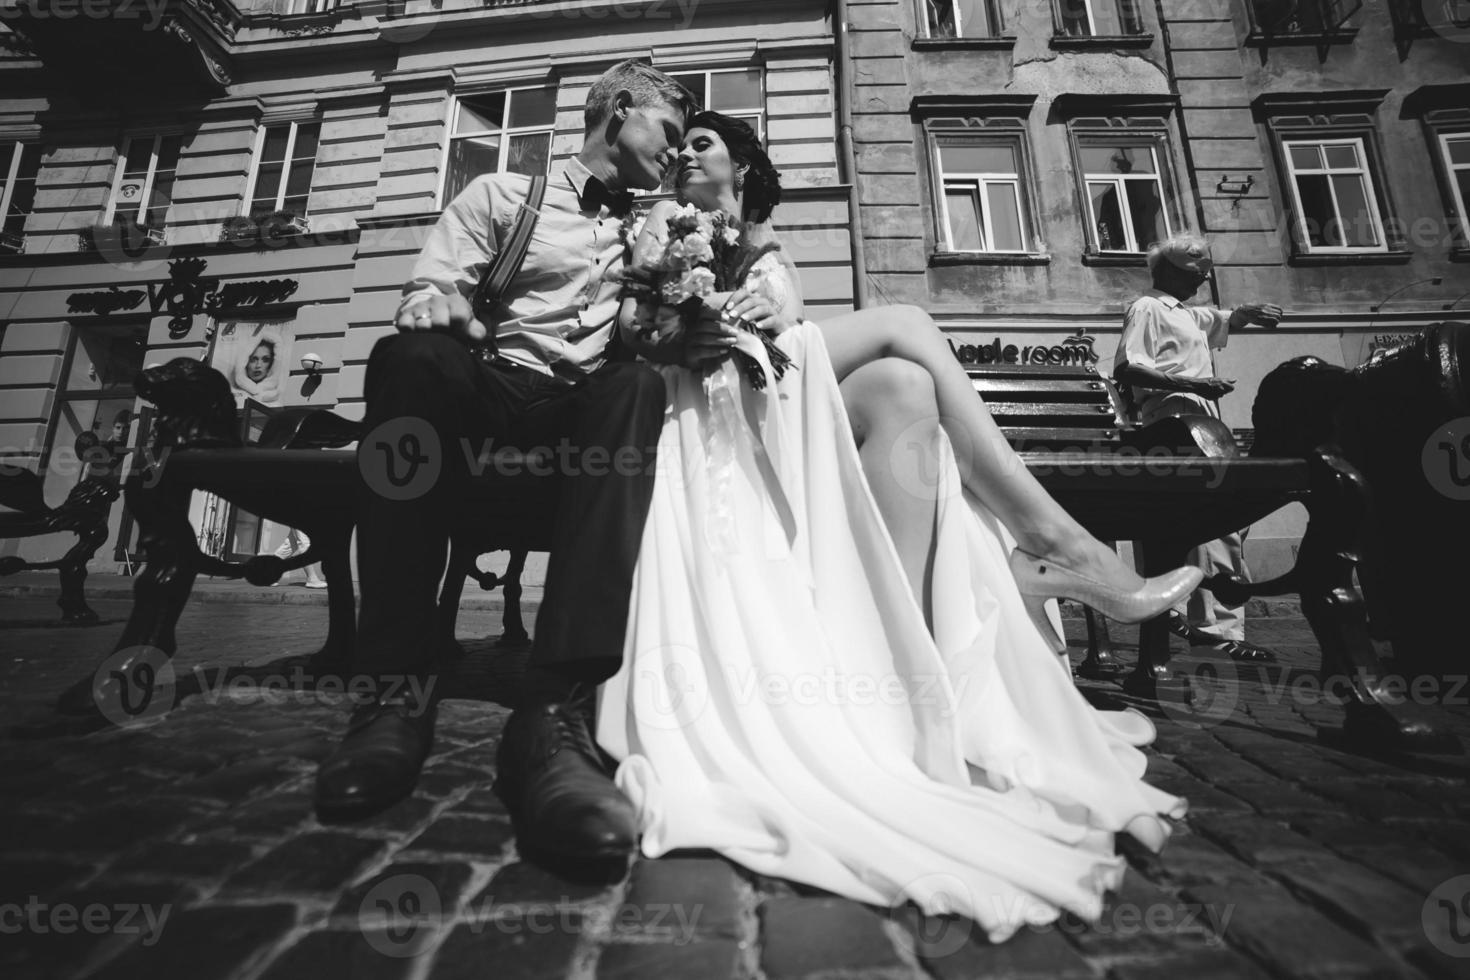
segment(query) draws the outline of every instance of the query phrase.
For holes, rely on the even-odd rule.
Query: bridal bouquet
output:
[[[721,212],[705,212],[691,205],[680,206],[668,219],[668,242],[653,269],[655,285],[643,294],[678,309],[680,318],[649,328],[650,339],[665,341],[673,339],[700,315],[705,297],[713,293],[737,290],[744,286],[753,266],[762,256],[781,247],[773,242],[757,246],[749,241],[741,224]],[[761,339],[775,378],[780,379],[790,365],[790,359],[774,342],[773,337],[742,318],[735,325]],[[756,358],[737,348],[731,353],[739,369],[755,390],[765,388],[765,373]]]

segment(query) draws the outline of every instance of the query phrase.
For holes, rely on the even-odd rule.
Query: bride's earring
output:
[[[733,181],[733,188],[737,193],[743,190],[745,179],[745,169],[736,170]]]

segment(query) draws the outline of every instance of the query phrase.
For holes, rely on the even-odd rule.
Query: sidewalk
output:
[[[9,723],[0,743],[7,765],[0,842],[0,977],[244,980],[519,977],[795,980],[829,978],[1111,978],[1470,977],[1470,763],[1465,756],[1366,759],[1317,740],[1315,724],[1336,725],[1342,711],[1311,696],[1316,648],[1303,621],[1282,615],[1252,622],[1252,637],[1282,654],[1280,670],[1259,673],[1212,662],[1207,697],[1195,707],[1142,705],[1160,729],[1149,759],[1152,783],[1188,798],[1192,811],[1157,857],[1125,841],[1130,873],[1094,927],[1069,919],[990,947],[961,920],[920,920],[911,911],[876,909],[749,873],[713,855],[691,854],[637,863],[628,878],[606,888],[564,882],[518,860],[507,817],[492,791],[494,748],[508,711],[498,702],[520,658],[482,638],[500,632],[494,604],[464,610],[458,630],[467,654],[446,690],[434,753],[413,796],[371,821],[344,827],[319,825],[309,802],[314,768],[342,733],[343,697],[323,690],[283,691],[264,685],[262,669],[286,674],[324,635],[324,597],[299,587],[253,591],[284,596],[268,616],[230,583],[203,583],[181,620],[174,676],[200,693],[167,701],[156,720],[79,733],[58,725],[49,703],[110,651],[128,609],[128,579],[89,578],[89,595],[105,624],[86,629],[17,625],[54,619],[53,598],[16,575],[0,603],[0,710]],[[1464,740],[1470,737],[1466,692],[1438,717]],[[1081,683],[1095,704],[1133,704],[1114,683]],[[1082,655],[1079,621],[1068,627],[1074,661]]]

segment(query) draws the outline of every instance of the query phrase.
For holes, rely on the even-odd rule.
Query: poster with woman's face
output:
[[[249,398],[264,405],[279,405],[291,361],[292,335],[287,321],[221,321],[217,325],[209,363],[228,379],[238,408]]]

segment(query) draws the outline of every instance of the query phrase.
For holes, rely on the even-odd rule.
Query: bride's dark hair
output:
[[[703,128],[716,132],[725,144],[733,162],[747,166],[743,191],[743,220],[756,223],[765,222],[781,199],[780,175],[762,148],[755,132],[747,122],[707,109],[696,114],[689,121],[687,129]]]

